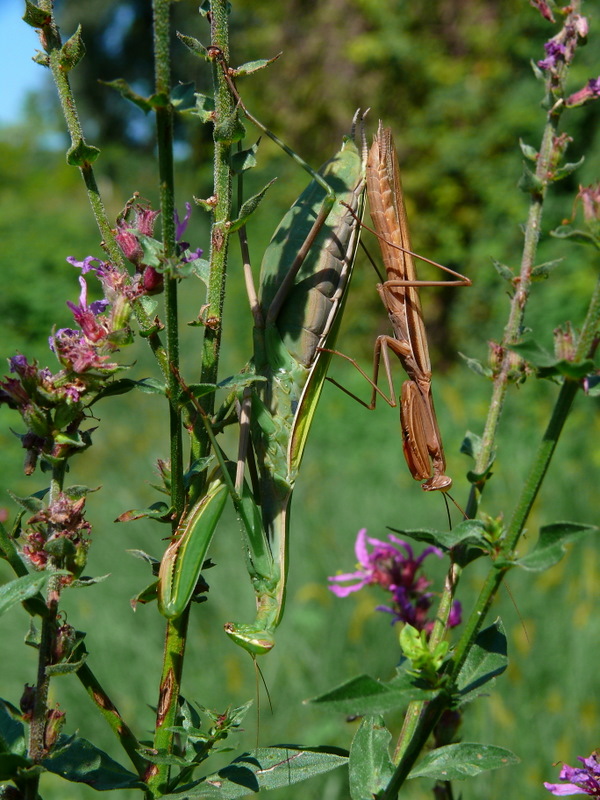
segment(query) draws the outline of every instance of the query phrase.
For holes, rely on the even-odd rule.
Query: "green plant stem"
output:
[[[68,71],[62,68],[60,62],[62,43],[60,33],[54,16],[52,0],[40,0],[39,6],[47,12],[50,23],[43,27],[40,37],[49,60],[49,64],[57,90],[61,106],[71,140],[71,150],[79,146],[87,146],[77,111],[75,99],[69,82]],[[124,269],[124,261],[122,253],[114,237],[114,233],[101,198],[91,161],[87,160],[78,165],[86,188],[87,194],[101,237],[101,246],[113,264]],[[168,374],[168,358],[153,321],[140,303],[136,302],[134,306],[134,313],[142,331],[147,339],[165,378]]]
[[[494,380],[492,396],[479,451],[476,456],[474,470],[475,474],[484,474],[493,460],[494,444],[503,407],[515,362],[515,356],[508,348],[519,339],[531,285],[531,276],[535,261],[540,234],[544,202],[548,186],[552,178],[552,163],[555,152],[555,140],[558,134],[558,126],[563,108],[563,103],[557,103],[549,111],[536,164],[535,176],[539,187],[532,192],[525,233],[519,278],[515,280],[515,290],[501,345],[502,361]],[[466,509],[466,517],[473,518],[476,514],[485,480],[472,485]],[[565,22],[565,26],[579,10],[580,2],[572,5],[571,13]],[[566,65],[561,74],[561,83],[565,85],[568,69]],[[546,84],[547,95],[550,96],[550,77]]]
[[[210,265],[206,316],[210,323],[205,329],[202,353],[200,381],[204,383],[217,383],[222,328],[221,324],[225,292],[226,272],[229,237],[227,224],[231,216],[232,193],[232,176],[230,164],[232,141],[220,139],[217,134],[223,121],[232,118],[235,113],[235,104],[219,63],[212,61],[212,72],[215,103],[214,168],[214,196],[216,200],[213,210],[213,220],[211,228]],[[210,9],[211,33],[211,44],[217,46],[227,61],[229,57],[228,5],[225,0],[211,0]],[[204,425],[198,420],[193,441],[191,457],[195,459],[202,458],[209,452],[210,446]],[[205,412],[210,417],[214,412],[215,393],[204,396],[201,401]]]
[[[173,131],[173,110],[170,100],[170,57],[169,46],[170,24],[170,0],[153,0],[154,24],[155,96],[161,100],[156,109],[156,119],[164,260],[174,258],[176,250],[174,212]],[[171,452],[171,501],[174,512],[172,528],[174,534],[179,519],[184,512],[185,494],[183,475],[183,451],[181,413],[178,401],[179,387],[176,376],[179,366],[179,329],[177,291],[177,279],[166,273],[164,291],[168,370],[166,378],[169,398],[169,417]],[[154,747],[158,752],[173,753],[175,735],[172,729],[176,722],[183,668],[189,613],[185,613],[175,621],[168,621],[159,691]],[[152,795],[166,791],[170,768],[167,764],[151,765],[146,776]]]
[[[57,618],[61,587],[60,577],[56,576],[49,579],[46,595],[47,612],[42,618],[36,682],[33,709],[29,727],[28,755],[34,764],[39,764],[47,752],[46,733],[48,710],[48,696],[50,679],[45,670],[52,661],[57,623]],[[53,469],[48,496],[48,506],[56,501],[62,489],[66,470],[66,462],[59,462]],[[36,800],[39,783],[39,775],[26,783],[25,790],[26,800]],[[48,530],[48,535],[52,532]]]
[[[83,664],[77,672],[77,676],[88,694],[113,732],[118,738],[123,748],[140,777],[142,779],[147,768],[147,763],[138,752],[140,745],[137,739],[104,689],[87,664]]]
[[[543,135],[535,173],[539,188],[532,192],[524,242],[519,279],[515,283],[515,291],[502,341],[503,359],[495,379],[488,415],[474,470],[478,474],[483,474],[491,463],[496,433],[514,365],[514,356],[508,348],[517,341],[522,328],[540,234],[544,199],[551,177],[551,168],[562,105],[557,103],[549,113]],[[452,677],[456,679],[510,564],[508,559],[516,546],[548,468],[557,443],[579,386],[578,381],[564,380],[549,423],[533,461],[508,527],[503,550],[504,558],[489,573],[475,607],[466,624],[453,661]],[[408,774],[445,706],[440,699],[439,714],[430,715],[430,704],[416,702],[409,704],[403,727],[397,743],[393,761],[399,767],[382,798],[396,797],[398,789]],[[600,315],[600,281],[593,294],[579,342],[575,361],[590,357],[596,346]],[[453,596],[460,573],[453,563],[447,579],[431,639],[432,649],[443,637]],[[466,511],[468,519],[475,516],[485,481],[472,486]],[[565,67],[561,75],[563,86],[568,71]],[[579,13],[578,2],[570,13]],[[425,724],[426,717],[430,717],[429,725]]]
[[[62,43],[60,33],[54,17],[52,0],[41,0],[40,7],[49,14],[50,23],[43,28],[40,38],[49,59],[49,64],[58,93],[61,106],[71,140],[71,149],[86,144],[69,80],[68,71],[61,66],[61,53]],[[113,235],[104,206],[101,199],[91,163],[87,160],[79,167],[102,240],[102,246],[113,263],[123,267],[123,257]]]

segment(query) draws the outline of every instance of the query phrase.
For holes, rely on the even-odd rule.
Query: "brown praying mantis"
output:
[[[393,335],[379,335],[375,342],[373,379],[369,378],[353,358],[334,351],[352,363],[370,383],[373,389],[370,403],[365,403],[334,380],[328,379],[372,411],[375,407],[378,394],[393,407],[397,406],[390,366],[390,351],[397,355],[408,377],[402,386],[400,403],[403,450],[408,467],[415,480],[424,481],[422,489],[447,491],[452,486],[452,479],[446,475],[446,462],[431,391],[431,366],[418,289],[422,286],[471,286],[470,279],[453,270],[416,254],[412,250],[397,158],[391,131],[380,123],[367,159],[367,193],[374,230],[380,244],[387,280],[377,285],[377,290],[387,311],[392,325]],[[432,281],[418,280],[413,258],[418,258],[442,269],[457,279],[448,281]],[[389,397],[377,387],[380,362],[382,358],[388,379]]]

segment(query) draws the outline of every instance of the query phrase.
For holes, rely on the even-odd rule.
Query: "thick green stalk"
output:
[[[173,110],[170,100],[170,0],[153,0],[154,20],[155,90],[156,97],[163,97],[163,102],[156,108],[156,117],[163,244],[165,260],[173,257],[176,250],[174,212],[173,133]],[[176,723],[184,659],[189,613],[185,612],[177,619],[167,621],[163,662],[160,684],[154,744],[156,751],[172,753],[175,734],[171,729]],[[169,397],[176,398],[180,392],[176,376],[179,366],[179,330],[177,292],[177,280],[167,274],[165,278],[165,320],[169,369],[166,377]],[[185,491],[183,476],[183,451],[181,413],[178,404],[171,402],[169,408],[171,455],[171,502],[174,510],[173,533],[176,529],[177,522],[184,511]],[[146,776],[152,795],[165,793],[170,769],[167,764],[151,765]]]
[[[201,367],[201,382],[216,383],[222,330],[221,324],[225,291],[226,271],[229,235],[227,225],[231,215],[232,193],[232,177],[230,165],[232,140],[220,138],[217,132],[225,127],[223,121],[232,119],[235,114],[235,105],[220,64],[213,60],[212,66],[215,107],[214,164],[214,196],[216,200],[213,210],[213,222],[211,228],[210,257],[210,273],[208,289],[206,317],[211,323],[205,327]],[[228,5],[227,0],[212,0],[210,5],[211,41],[223,54],[227,61],[229,56]],[[201,458],[208,453],[210,446],[204,426],[198,421],[195,440],[192,446],[191,458]],[[211,416],[214,411],[215,394],[209,394],[202,398],[202,405],[206,414]]]
[[[492,459],[496,435],[514,364],[514,355],[508,348],[518,340],[521,332],[531,285],[531,275],[535,262],[540,233],[544,202],[547,189],[552,179],[552,167],[560,118],[564,107],[563,103],[556,103],[549,111],[536,164],[535,175],[539,188],[532,192],[525,233],[519,278],[515,282],[515,292],[511,302],[510,313],[501,344],[502,361],[494,380],[492,396],[479,451],[476,457],[474,472],[479,475],[486,471]],[[472,485],[466,512],[468,517],[473,518],[476,514],[484,483]],[[576,0],[571,5],[571,11],[565,22],[565,27],[576,19],[580,11],[581,0]],[[565,85],[568,72],[568,64],[564,64],[560,73],[561,90]],[[546,83],[547,97],[552,97],[552,78],[549,74]],[[554,94],[559,93],[555,87]]]
[[[47,666],[52,663],[61,585],[59,577],[54,577],[49,580],[46,593],[46,602],[47,612],[42,618],[36,682],[33,707],[29,730],[28,754],[34,764],[39,764],[47,752],[45,737],[48,715],[48,698],[50,679],[46,671]],[[48,504],[51,505],[57,498],[62,490],[66,469],[65,462],[61,462],[53,469],[48,496]],[[39,783],[39,775],[25,785],[26,800],[36,800]]]
[[[539,187],[532,193],[525,234],[519,279],[515,283],[515,291],[502,342],[503,359],[494,381],[494,387],[480,449],[474,469],[476,473],[484,473],[491,461],[496,434],[513,367],[514,357],[508,348],[518,340],[523,323],[540,233],[544,199],[551,177],[562,104],[556,104],[549,112],[537,161],[535,175]],[[547,428],[527,476],[508,528],[504,549],[505,556],[509,557],[514,550],[541,485],[578,388],[579,382],[565,379]],[[397,791],[408,774],[444,708],[442,699],[437,717],[426,703],[410,703],[394,755],[394,763],[399,765],[392,781],[381,798],[396,797]],[[474,610],[467,622],[456,650],[453,665],[453,678],[457,677],[509,566],[491,569]],[[600,286],[596,286],[580,339],[575,360],[581,360],[589,356],[595,346],[600,316]],[[439,618],[432,634],[432,648],[440,640],[459,576],[456,565],[452,565],[440,604]],[[467,517],[474,518],[484,484],[472,485],[466,512]],[[568,71],[566,64],[560,74],[563,85]],[[571,14],[579,13],[580,2],[572,5]],[[546,88],[550,96],[550,77]]]

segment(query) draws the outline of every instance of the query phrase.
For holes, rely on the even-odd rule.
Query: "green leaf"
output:
[[[196,258],[186,263],[187,270],[188,274],[193,275],[201,280],[208,289],[208,285],[210,273],[210,263],[208,260],[201,258]],[[197,324],[195,322],[189,324]]]
[[[141,233],[135,229],[127,229],[128,231],[134,233],[142,249],[142,259],[143,264],[153,267],[162,273],[164,270],[163,256],[164,250],[163,243],[156,239]]]
[[[573,163],[571,162],[567,163],[555,170],[552,176],[552,181],[557,181],[562,179],[570,175],[579,168],[583,164],[585,160],[585,156],[582,156],[578,161]]]
[[[195,91],[195,86],[193,82],[188,82],[186,83],[181,83],[174,87],[171,93],[171,103],[178,112],[186,112],[196,108]]]
[[[394,769],[389,754],[389,747],[391,739],[391,734],[385,726],[382,716],[367,716],[362,722],[354,737],[350,750],[349,765],[349,774],[350,792],[352,800],[363,800],[374,796],[390,782]]]
[[[92,404],[103,398],[125,394],[136,388],[137,382],[134,380],[126,378],[122,378],[113,381],[105,385],[98,393],[95,397]]]
[[[231,221],[229,229],[230,233],[235,232],[245,224],[257,208],[269,188],[274,182],[277,179],[273,179],[259,192],[244,202],[241,208],[238,216],[236,220]]]
[[[482,772],[516,764],[520,761],[511,751],[492,745],[464,742],[457,744],[453,744],[438,748],[428,753],[410,773],[409,778],[425,777],[441,781],[459,780],[477,775]]]
[[[235,110],[230,114],[225,114],[221,117],[215,118],[214,135],[214,141],[232,144],[244,138],[245,134],[245,129],[238,112]]]
[[[252,372],[242,372],[227,378],[218,383],[217,386],[220,389],[224,389],[230,391],[240,391],[253,384],[259,382],[263,382],[267,379],[262,375],[258,375]]]
[[[480,436],[468,430],[460,446],[460,452],[469,456],[474,460],[477,460],[482,446],[482,440]]]
[[[194,54],[206,61],[210,61],[205,46],[201,44],[201,42],[193,37],[181,34],[182,33],[177,32],[177,36],[180,41]]]
[[[125,99],[131,102],[139,108],[146,114],[152,110],[152,106],[149,99],[135,92],[124,79],[119,78],[112,81],[101,81],[99,82],[115,90]]]
[[[230,165],[233,172],[237,174],[240,174],[256,166],[256,154],[260,141],[260,137],[255,144],[248,148],[243,150],[239,150],[233,153],[230,158]]]
[[[212,122],[214,118],[215,106],[213,97],[204,94],[196,93],[196,100],[195,111],[202,123]]]
[[[2,753],[0,756],[0,781],[7,781],[19,776],[20,771],[32,766],[31,762],[25,757],[10,753]],[[17,797],[24,796],[19,794]]]
[[[597,237],[589,232],[573,228],[571,225],[562,225],[550,232],[553,237],[562,239],[571,238],[580,243],[588,245],[592,245],[597,248],[600,247],[600,243]]]
[[[135,612],[138,603],[141,604],[145,604],[156,601],[158,594],[158,580],[156,580],[134,595],[130,600],[130,605]],[[158,572],[158,566],[156,571]]]
[[[461,522],[450,531],[436,531],[428,529],[409,530],[397,529],[391,527],[387,529],[412,539],[434,545],[446,552],[459,545],[479,548],[487,552],[491,547],[487,537],[484,523],[479,520],[469,519]]]
[[[87,144],[83,138],[80,138],[72,144],[67,151],[66,158],[68,165],[81,167],[92,164],[98,157],[100,153],[99,149],[93,146]]]
[[[9,752],[18,755],[25,755],[27,751],[27,740],[24,726],[18,717],[18,712],[11,704],[0,698],[0,752],[4,753]]]
[[[566,550],[566,544],[586,533],[599,531],[598,526],[569,522],[558,522],[541,528],[539,537],[532,551],[522,558],[516,560],[514,564],[530,571],[536,572],[546,570],[561,560]]]
[[[145,784],[140,781],[138,776],[128,770],[90,742],[82,738],[61,736],[57,747],[42,762],[43,767],[49,771],[60,776],[68,781],[87,784],[99,791],[108,791],[127,788],[145,788]]]
[[[522,175],[518,183],[518,188],[525,193],[538,195],[542,193],[544,187],[542,182],[524,163]]]
[[[561,264],[564,260],[562,257],[536,266],[531,270],[531,279],[539,281],[547,279],[552,271]]]
[[[565,359],[557,359],[555,355],[544,348],[531,337],[526,337],[520,342],[509,346],[510,350],[515,352],[536,369],[540,377],[546,378],[558,375],[562,375],[575,380],[585,377],[595,369],[595,365],[592,359],[586,359],[582,361],[569,361]]]
[[[35,28],[41,28],[51,23],[51,16],[47,11],[43,10],[37,6],[30,0],[26,0],[26,7],[25,12],[22,18],[26,23]]]
[[[511,351],[515,352],[529,363],[536,367],[548,367],[553,366],[556,362],[555,356],[549,352],[531,337],[524,337],[521,341],[513,345],[508,346]]]
[[[493,258],[492,257],[492,262],[494,267],[498,273],[503,279],[512,284],[515,277],[513,270],[509,267],[500,262]]]
[[[67,661],[52,665],[46,666],[46,675],[49,677],[59,677],[57,676],[76,673],[84,664],[89,654],[84,653],[82,658],[78,661],[72,662]]]
[[[481,376],[489,379],[493,378],[493,371],[489,367],[485,366],[478,360],[467,356],[459,351],[459,355],[470,369],[477,374]]]
[[[206,777],[204,781],[179,793],[162,795],[162,800],[196,800],[200,798],[213,798],[221,800],[229,800],[255,794],[263,790],[287,787],[346,764],[348,759],[344,751],[334,748],[299,748],[295,746],[278,746],[266,748],[260,748],[249,754],[243,754],[218,772]]]
[[[234,70],[234,77],[245,76],[264,68],[277,60],[283,54],[280,52],[270,59],[261,59],[245,63]]]
[[[379,681],[366,674],[358,676],[324,694],[306,701],[336,713],[365,715],[382,713],[407,706],[413,700],[430,700],[438,693],[434,690],[423,688],[414,677],[402,672],[388,684]]]
[[[32,514],[38,513],[44,506],[43,499],[48,490],[46,489],[29,496],[23,497],[14,494],[12,491],[8,490],[8,493],[13,500],[17,504],[26,511]]]
[[[0,586],[0,616],[14,606],[35,595],[43,589],[51,577],[58,573],[53,573],[47,572],[30,574],[13,580]],[[70,574],[64,571],[61,571],[57,574]]]
[[[164,396],[166,395],[166,385],[157,379],[153,378],[145,378],[134,382],[137,388],[144,393],[149,394],[156,394]]]
[[[143,518],[148,518],[153,519],[159,522],[170,522],[173,511],[171,506],[162,501],[158,501],[149,507],[142,509],[134,509],[124,512],[118,516],[115,522],[128,522]]]
[[[535,148],[527,144],[520,139],[519,142],[520,147],[523,154],[526,158],[534,162],[537,162],[538,152]]]
[[[81,37],[81,26],[80,24],[75,32],[63,45],[60,51],[59,58],[60,65],[64,71],[68,71],[74,68],[84,56],[86,51],[85,46]]]
[[[502,621],[498,618],[494,623],[484,630],[480,631],[457,677],[457,686],[462,702],[470,701],[481,693],[481,687],[488,683],[505,670],[508,664],[507,651],[507,641]]]

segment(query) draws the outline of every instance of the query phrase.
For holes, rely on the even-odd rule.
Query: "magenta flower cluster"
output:
[[[564,796],[578,794],[583,794],[596,798],[600,798],[600,763],[596,753],[592,753],[588,758],[577,757],[584,767],[574,767],[564,764],[559,775],[559,779],[567,782],[562,784],[543,783],[546,789],[556,796]]]
[[[426,557],[431,554],[442,557],[442,551],[435,547],[427,547],[419,556],[415,557],[412,547],[407,543],[393,534],[388,535],[389,542],[367,536],[367,530],[363,528],[358,533],[355,544],[355,551],[359,568],[354,572],[339,574],[329,578],[330,584],[329,588],[337,597],[345,597],[369,585],[377,585],[391,594],[391,604],[379,606],[376,609],[393,615],[393,622],[401,621],[407,623],[420,630],[431,631],[434,622],[428,618],[428,613],[433,601],[433,593],[429,591],[431,583],[423,574],[418,574]],[[461,618],[460,603],[454,602],[449,622],[450,627],[460,624]]]

